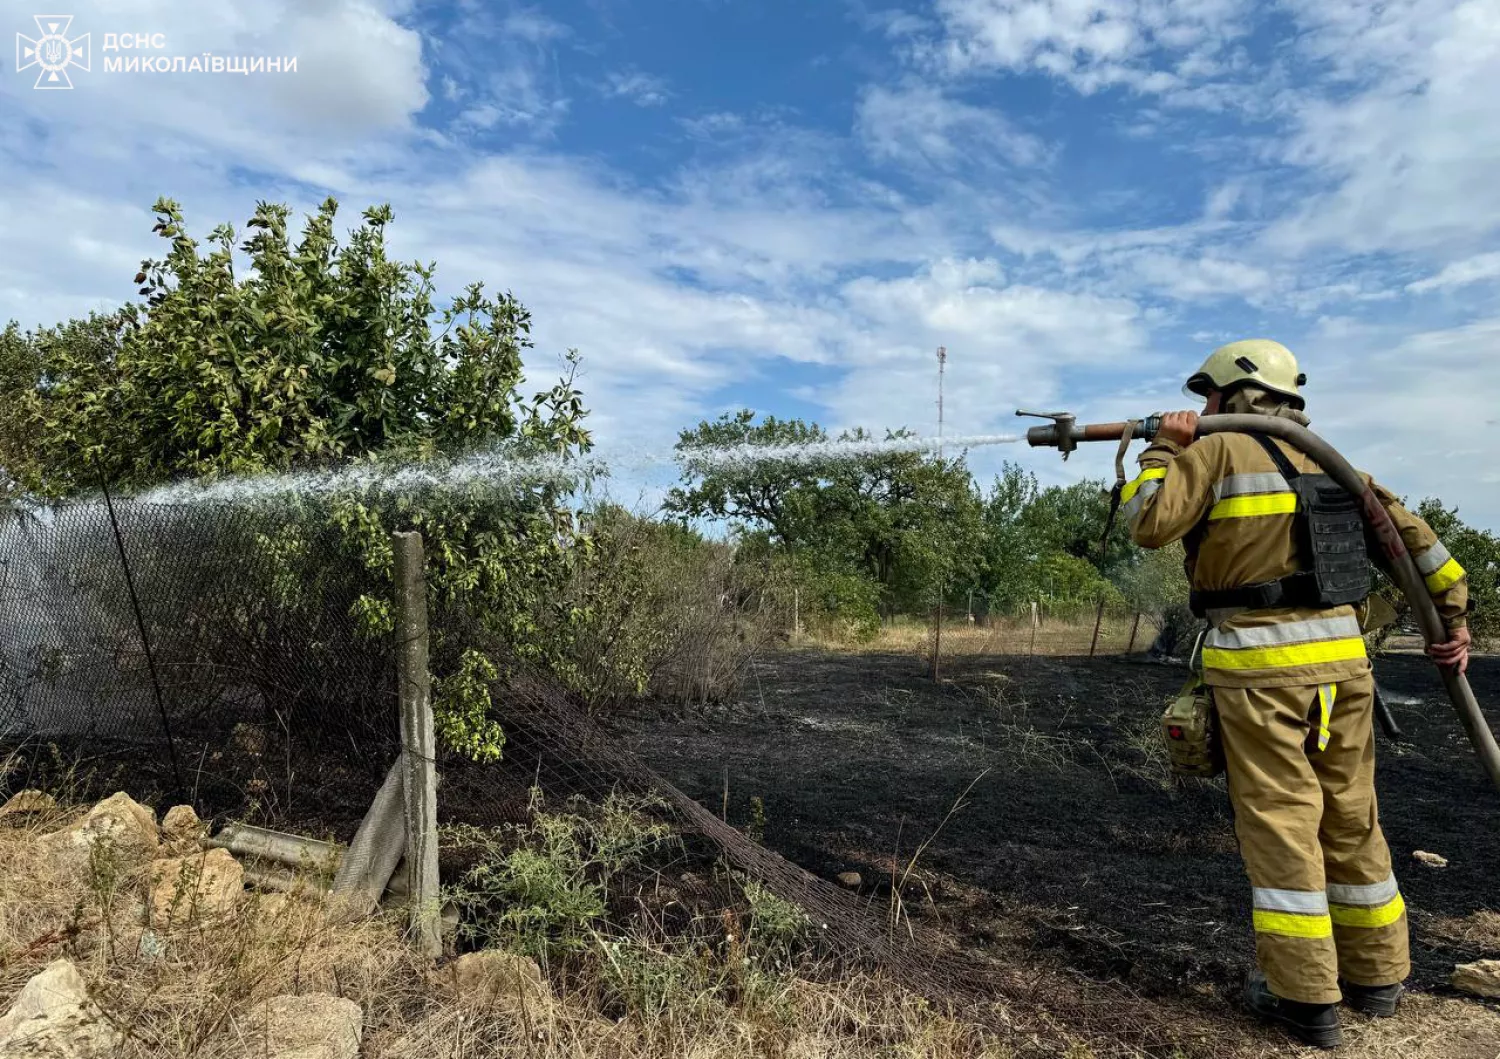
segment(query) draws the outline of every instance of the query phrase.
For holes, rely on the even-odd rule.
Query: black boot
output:
[[[1346,1003],[1357,1011],[1376,1017],[1389,1017],[1395,1015],[1400,996],[1404,993],[1404,986],[1400,983],[1378,987],[1359,985],[1340,980],[1340,986]]]
[[[1250,974],[1245,987],[1245,1001],[1253,1013],[1277,1024],[1305,1043],[1324,1049],[1336,1048],[1343,1042],[1336,1004],[1316,1004],[1292,1001],[1277,997],[1271,992],[1263,974],[1257,971]]]

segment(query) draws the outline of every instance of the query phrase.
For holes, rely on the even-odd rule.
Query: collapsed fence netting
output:
[[[6,511],[0,520],[0,791],[72,787],[73,793],[94,797],[122,789],[143,801],[186,800],[208,821],[240,820],[348,843],[400,752],[394,631],[371,616],[368,599],[389,594],[390,583],[354,553],[336,520],[288,517],[285,511],[246,505],[118,500]],[[553,679],[523,667],[508,669],[492,690],[492,713],[505,737],[499,760],[483,763],[440,749],[439,824],[443,829],[495,829],[532,820],[538,790],[549,805],[597,805],[624,794],[649,805],[680,838],[675,859],[653,861],[652,893],[672,895],[655,913],[713,919],[731,905],[733,888],[750,882],[805,911],[822,951],[839,963],[888,974],[913,989],[953,1002],[1033,1002],[1037,981],[970,956],[887,897],[867,898],[808,872],[757,843],[645,765]],[[1075,985],[1045,1016],[1096,1024],[1098,999]],[[442,849],[445,884],[471,867],[472,852],[459,841]],[[1129,611],[1114,615],[1113,650],[1121,650]],[[727,864],[732,873],[702,869]]]

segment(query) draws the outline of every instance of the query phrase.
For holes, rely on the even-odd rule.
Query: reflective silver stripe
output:
[[[1327,897],[1330,902],[1343,905],[1376,907],[1388,904],[1398,896],[1399,890],[1396,879],[1393,874],[1383,882],[1360,885],[1337,884],[1327,883]]]
[[[1451,559],[1451,555],[1441,542],[1437,542],[1430,549],[1418,556],[1414,556],[1414,561],[1420,573],[1425,577],[1435,573]]]
[[[1253,891],[1253,907],[1264,910],[1313,915],[1325,915],[1329,913],[1328,900],[1324,893],[1255,887]]]
[[[1247,495],[1289,492],[1290,486],[1281,474],[1273,472],[1229,475],[1213,485],[1213,494],[1216,502],[1228,497]]]
[[[1352,614],[1341,617],[1312,619],[1250,628],[1210,629],[1205,646],[1232,650],[1245,648],[1278,646],[1287,644],[1357,637],[1362,635],[1358,621]]]
[[[1128,503],[1124,505],[1123,510],[1127,521],[1133,520],[1143,507],[1145,500],[1161,489],[1161,480],[1153,479],[1142,483],[1136,493]]]

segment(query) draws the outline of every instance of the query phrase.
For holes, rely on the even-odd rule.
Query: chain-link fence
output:
[[[186,802],[213,821],[242,820],[347,843],[400,752],[394,632],[371,618],[366,600],[391,593],[381,575],[353,559],[335,528],[249,505],[173,505],[119,500],[5,513],[0,525],[0,787],[65,789],[79,799],[124,790],[149,803]],[[763,847],[643,764],[552,679],[525,667],[510,667],[492,689],[492,713],[506,735],[500,760],[484,764],[440,750],[438,803],[444,883],[463,881],[485,854],[487,833],[533,821],[542,805],[594,817],[622,804],[664,826],[674,837],[626,871],[610,913],[653,929],[715,922],[743,903],[746,885],[758,886],[804,909],[824,951],[842,961],[887,968],[911,985],[951,996],[1020,995],[1032,986],[956,952],[953,940],[900,917],[898,900],[860,896],[811,874]],[[1148,640],[1139,617],[1125,608],[1095,607],[1091,613],[988,620],[970,636],[1005,636],[1012,652],[1033,641],[1051,646],[1049,622],[1082,639],[1075,649],[1117,652]]]

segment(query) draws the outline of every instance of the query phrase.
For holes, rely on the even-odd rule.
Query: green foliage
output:
[[[792,460],[768,458],[725,463],[695,456],[695,450],[796,445],[829,440],[825,431],[815,424],[767,417],[757,425],[748,409],[682,432],[677,447],[684,464],[683,484],[670,493],[665,508],[681,517],[731,521],[743,528],[761,531],[770,549],[802,560],[791,572],[818,571],[824,584],[811,585],[814,597],[824,596],[824,609],[862,630],[868,626],[862,600],[848,579],[860,578],[878,587],[878,609],[889,614],[901,609],[932,608],[941,586],[966,580],[972,573],[980,530],[981,502],[962,458],[944,459],[920,453],[898,452]],[[840,433],[839,441],[868,441],[873,437],[862,429]],[[910,430],[887,432],[886,440],[912,437]]]
[[[530,316],[510,294],[491,296],[474,283],[442,310],[434,301],[434,265],[399,263],[386,252],[390,207],[370,207],[342,246],[333,234],[337,204],[330,198],[292,239],[287,206],[258,203],[242,243],[227,224],[214,228],[204,245],[191,238],[177,204],[159,200],[155,230],[168,245],[162,260],[145,260],[136,279],[145,303],[27,334],[12,324],[0,337],[0,461],[17,488],[48,499],[88,493],[104,479],[120,490],[143,489],[181,478],[209,479],[362,463],[451,460],[481,448],[571,456],[590,447],[581,398],[569,376],[529,399],[522,397],[522,352],[529,347]],[[559,607],[578,555],[587,553],[556,486],[477,487],[418,497],[348,493],[287,503],[282,528],[258,540],[274,578],[240,591],[307,617],[333,597],[321,589],[340,565],[362,571],[372,584],[347,611],[323,616],[328,623],[354,619],[367,636],[383,635],[392,627],[390,530],[417,529],[425,539],[434,634],[432,655],[440,730],[449,744],[486,759],[498,755],[504,739],[489,716],[488,683],[501,672],[494,661],[568,669],[570,615]],[[183,542],[163,539],[161,549],[183,551]]]
[[[813,934],[813,924],[805,911],[800,907],[779,897],[758,883],[748,879],[742,884],[749,909],[749,926],[747,934],[747,946],[756,960],[765,968],[789,971],[794,959],[808,944]]]
[[[1500,535],[1471,526],[1460,517],[1456,508],[1447,507],[1438,499],[1429,497],[1421,501],[1412,511],[1426,521],[1466,573],[1470,610],[1468,621],[1471,634],[1480,645],[1488,646],[1500,638]],[[1382,573],[1376,572],[1376,589],[1395,609],[1399,619],[1410,614],[1410,607],[1394,584]],[[1394,623],[1377,635],[1377,644],[1384,642],[1394,629]]]
[[[600,504],[584,514],[581,521],[590,543],[589,561],[579,563],[566,597],[571,654],[557,670],[590,705],[604,709],[647,694],[666,700],[700,702],[718,699],[737,690],[750,658],[782,628],[768,566],[736,560],[734,549],[679,524],[638,517],[618,505]]]
[[[1471,526],[1460,517],[1457,509],[1447,507],[1435,498],[1426,498],[1418,506],[1414,512],[1429,524],[1461,567],[1466,571],[1470,604],[1469,627],[1474,638],[1487,644],[1493,642],[1500,633],[1500,535]]]
[[[590,951],[607,914],[609,885],[620,874],[674,841],[671,830],[646,815],[660,803],[611,794],[596,811],[542,812],[540,792],[533,792],[533,822],[497,833],[473,829],[449,830],[448,841],[479,849],[478,861],[446,895],[460,909],[462,937],[482,947],[498,947],[545,960]]]

